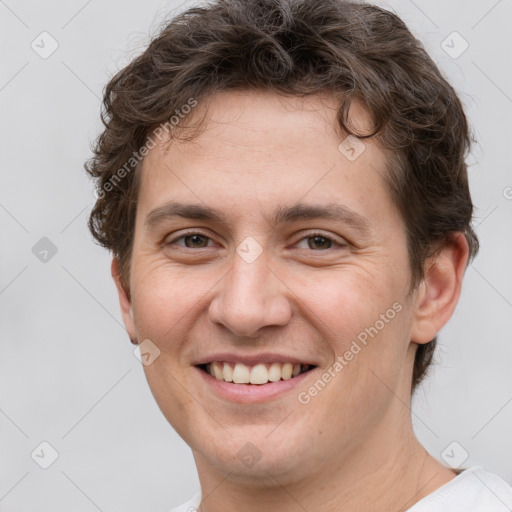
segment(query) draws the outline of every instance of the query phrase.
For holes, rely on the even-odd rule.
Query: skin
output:
[[[457,475],[426,452],[414,435],[411,422],[411,378],[416,345],[430,341],[451,316],[458,300],[468,256],[468,244],[460,234],[426,265],[426,277],[411,294],[411,276],[404,224],[383,180],[388,155],[375,140],[365,140],[365,151],[351,162],[337,148],[345,136],[336,128],[334,99],[320,95],[286,98],[267,92],[228,92],[212,96],[204,130],[195,140],[156,145],[143,161],[128,290],[123,287],[116,260],[111,265],[128,334],[139,341],[150,339],[161,353],[144,371],[153,394],[163,414],[193,451],[203,494],[202,512],[261,511],[314,511],[356,510],[405,510]],[[274,351],[314,362],[317,366],[295,390],[262,404],[239,404],[221,398],[211,391],[192,364],[199,357],[219,351],[251,354]],[[298,203],[322,205],[332,202],[346,206],[366,219],[366,231],[340,220],[302,219],[275,225],[267,218],[278,207]],[[397,302],[403,307],[308,404],[299,403],[298,392],[308,390],[349,348],[359,333],[371,326]],[[145,223],[151,211],[172,200],[217,208],[225,217],[225,222],[167,217],[149,228]],[[249,265],[235,250],[250,235],[261,245],[262,253]],[[250,441],[262,458],[249,468],[236,455]],[[355,104],[353,118],[357,127],[368,126],[365,111]],[[202,237],[178,238],[193,227]],[[310,238],[312,229],[333,241]]]

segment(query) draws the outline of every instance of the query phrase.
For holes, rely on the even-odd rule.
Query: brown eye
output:
[[[208,247],[208,242],[211,239],[205,235],[198,233],[193,232],[191,233],[185,234],[175,238],[169,241],[166,245],[176,245],[187,248],[193,249],[197,249],[204,248]],[[179,241],[183,241],[183,243],[178,243]]]
[[[333,238],[334,237],[327,236],[323,233],[318,233],[312,232],[298,241],[299,248],[304,249],[308,249],[317,252],[325,252],[330,249],[336,249],[334,248],[342,249],[347,247],[347,243],[342,239],[338,241]],[[303,244],[301,248],[300,246],[301,242]]]
[[[327,249],[331,247],[332,245],[332,240],[326,237],[317,235],[317,236],[308,237],[308,245],[310,249]]]
[[[185,240],[185,245],[190,248],[204,247],[207,246],[207,241],[205,246],[204,241],[205,243],[206,237],[196,234],[193,235],[189,235],[182,238]],[[187,244],[187,240],[190,241],[190,244]]]

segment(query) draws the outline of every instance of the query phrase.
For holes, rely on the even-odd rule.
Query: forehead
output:
[[[147,215],[150,209],[174,199],[229,209],[251,215],[251,205],[258,204],[261,210],[269,211],[269,204],[291,204],[308,199],[314,202],[339,202],[352,209],[372,210],[376,203],[385,206],[390,201],[382,175],[385,171],[387,154],[374,140],[345,140],[348,134],[341,131],[337,123],[338,102],[334,97],[320,94],[303,97],[285,97],[269,92],[225,91],[212,96],[206,104],[198,104],[190,114],[182,119],[180,128],[195,127],[198,120],[204,117],[199,134],[190,141],[175,140],[168,144],[164,141],[157,143],[143,161],[139,199],[140,213]],[[351,126],[363,131],[371,128],[366,112],[357,103],[351,110]]]
[[[327,93],[320,93],[303,97],[297,96],[284,96],[274,92],[260,91],[231,90],[219,92],[198,103],[188,114],[173,118],[177,122],[176,131],[190,132],[186,128],[195,128],[199,123],[201,130],[200,135],[187,142],[194,152],[207,147],[210,155],[215,155],[220,141],[233,149],[237,146],[244,152],[258,152],[277,147],[292,149],[302,153],[315,150],[319,140],[335,149],[348,134],[342,131],[336,118],[340,100]],[[358,101],[353,101],[350,111],[352,127],[363,132],[371,130],[371,122],[367,112]],[[170,147],[163,142],[158,148],[165,153]],[[184,144],[178,140],[172,142],[171,146],[175,147]],[[302,143],[300,147],[294,146],[298,142]],[[302,144],[310,139],[310,143]]]

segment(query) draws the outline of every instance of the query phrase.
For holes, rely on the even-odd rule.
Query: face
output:
[[[414,316],[414,295],[409,295],[410,275],[405,228],[383,180],[387,155],[373,140],[364,140],[364,146],[339,145],[345,138],[336,128],[335,100],[320,96],[284,99],[270,93],[228,92],[212,97],[204,130],[195,140],[160,144],[151,149],[142,166],[130,276],[131,301],[123,306],[125,322],[130,334],[146,344],[157,357],[144,367],[150,388],[165,417],[192,448],[199,471],[216,468],[243,480],[275,476],[281,483],[331,471],[363,443],[378,452],[384,438],[392,437],[408,412],[396,395],[407,401],[413,361],[410,342]],[[356,107],[352,112],[357,126],[365,126],[365,113]]]

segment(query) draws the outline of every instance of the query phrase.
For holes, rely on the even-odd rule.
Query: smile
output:
[[[199,365],[198,367],[218,380],[230,383],[239,384],[263,385],[268,383],[288,380],[296,377],[311,370],[314,366],[307,364],[293,364],[289,362],[283,363],[279,362],[265,363],[258,363],[254,365],[248,365],[238,362],[234,363],[219,361],[212,361],[214,362]]]

